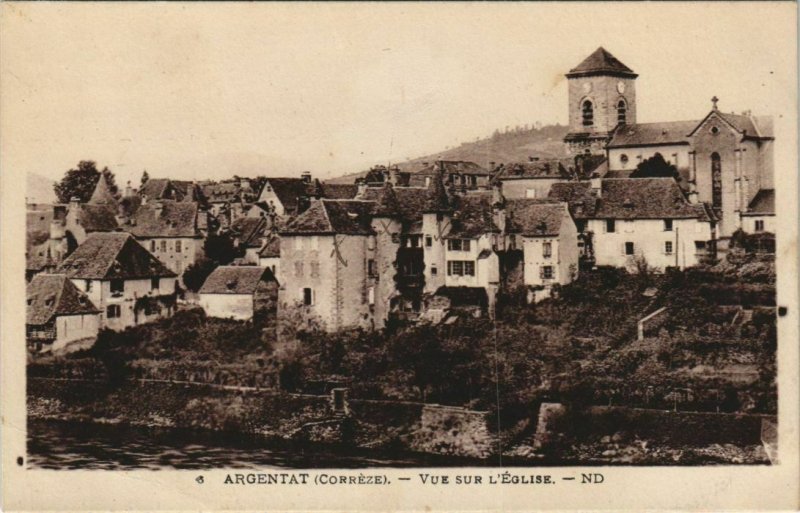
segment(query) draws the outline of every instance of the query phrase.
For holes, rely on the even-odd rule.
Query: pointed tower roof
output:
[[[382,187],[376,201],[373,211],[373,217],[384,217],[391,218],[400,217],[401,211],[398,199],[393,187],[390,182],[385,182],[384,186]]]
[[[427,194],[424,210],[425,213],[443,213],[452,211],[452,207],[444,182],[444,176],[441,167],[440,167],[432,182]]]
[[[634,78],[639,76],[601,46],[576,67],[572,69],[565,75],[569,78],[593,75],[607,75]]]
[[[117,201],[114,197],[107,182],[105,175],[102,172],[91,197],[88,202],[89,204],[117,206]]]

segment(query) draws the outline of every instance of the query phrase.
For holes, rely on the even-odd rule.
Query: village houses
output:
[[[211,273],[199,291],[200,305],[208,316],[234,319],[239,320],[251,320],[258,311],[275,311],[278,285],[270,269],[256,266],[219,266]]]
[[[59,265],[58,272],[65,274],[78,289],[85,294],[101,312],[101,326],[115,330],[119,330],[173,314],[179,277],[126,232],[109,232],[92,234]]]
[[[26,316],[26,337],[30,351],[37,352],[57,351],[72,342],[95,338],[100,328],[101,313],[86,294],[79,290],[64,274],[37,274],[27,286],[26,295],[27,299]]]

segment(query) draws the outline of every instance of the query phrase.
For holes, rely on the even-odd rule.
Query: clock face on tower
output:
[[[620,80],[617,84],[617,89],[620,94],[624,93],[625,89],[625,83],[621,81]]]
[[[592,83],[590,82],[584,82],[582,87],[585,94],[587,94],[591,92],[592,88]]]

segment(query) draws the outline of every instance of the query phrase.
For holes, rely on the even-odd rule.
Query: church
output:
[[[774,231],[774,179],[772,118],[768,116],[753,116],[749,110],[738,114],[724,112],[718,108],[719,98],[713,97],[711,110],[696,120],[641,123],[637,121],[636,94],[636,73],[601,46],[567,74],[569,103],[569,131],[564,140],[572,156],[587,154],[604,156],[607,162],[597,170],[601,178],[627,178],[640,163],[659,153],[666,162],[675,166],[680,176],[679,185],[691,202],[708,205],[717,219],[716,235],[722,250],[726,241],[738,228],[748,232]]]

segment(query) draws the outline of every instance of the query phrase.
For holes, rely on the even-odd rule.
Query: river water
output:
[[[498,462],[413,453],[399,453],[317,445],[283,443],[277,444],[256,436],[165,428],[153,428],[97,424],[50,420],[28,420],[28,465],[35,468],[54,469],[198,469],[231,468],[249,469],[278,468],[339,468],[492,466]]]

